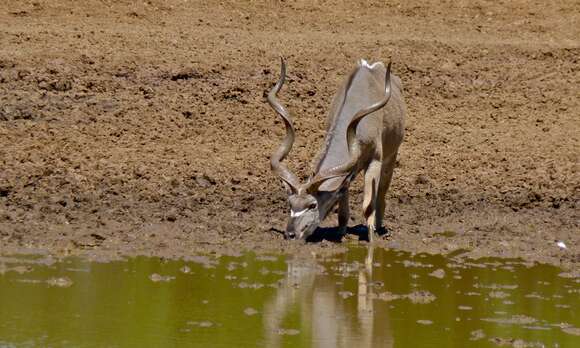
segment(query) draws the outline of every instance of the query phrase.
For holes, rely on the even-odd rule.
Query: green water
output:
[[[466,263],[441,256],[413,255],[402,252],[353,246],[348,253],[314,261],[277,256],[262,257],[249,254],[239,257],[200,257],[187,261],[165,261],[155,258],[135,258],[124,262],[92,263],[78,259],[67,259],[58,262],[45,258],[0,258],[0,347],[495,347],[502,342],[511,346],[580,347],[579,279],[557,276],[562,270],[546,265],[525,265],[515,261],[488,260]]]

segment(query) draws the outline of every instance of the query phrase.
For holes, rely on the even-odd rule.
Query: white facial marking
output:
[[[302,215],[308,210],[306,209],[302,210],[297,212],[295,212],[291,210],[291,217],[297,217]]]

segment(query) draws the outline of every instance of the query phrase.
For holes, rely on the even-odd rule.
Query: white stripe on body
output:
[[[372,64],[369,64],[365,59],[361,59],[360,63],[361,65],[362,66],[368,68],[372,70],[373,69],[378,65],[382,63],[380,62],[376,62]]]

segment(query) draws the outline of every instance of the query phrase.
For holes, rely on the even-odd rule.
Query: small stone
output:
[[[175,222],[177,219],[177,214],[176,216],[175,212],[171,211],[166,215],[166,220],[170,222]]]
[[[429,320],[417,320],[417,323],[423,325],[432,325],[433,323],[433,321]]]
[[[49,286],[64,287],[62,288],[70,287],[73,283],[73,281],[67,277],[62,277],[58,278],[52,278],[46,281]]]
[[[429,178],[425,175],[421,174],[417,176],[415,182],[418,184],[425,184],[429,183]]]
[[[301,332],[299,330],[293,329],[284,329],[280,328],[282,329],[278,329],[278,331],[277,331],[279,335],[297,335]]]
[[[191,326],[194,326],[202,328],[209,328],[215,325],[213,322],[207,321],[190,321],[186,323]]]
[[[411,293],[405,296],[413,303],[418,304],[425,304],[430,303],[436,300],[436,296],[429,292],[430,291],[426,291],[420,290],[422,291],[416,291]]]
[[[523,315],[515,315],[510,318],[483,318],[480,320],[484,321],[497,323],[501,324],[522,325],[528,325],[533,324],[537,322],[537,319]]]
[[[150,275],[150,280],[154,282],[168,282],[176,278],[172,276],[165,276],[155,273]]]
[[[340,291],[338,294],[344,299],[351,297],[354,295],[352,292],[348,291]]]
[[[430,276],[435,277],[439,279],[441,279],[445,277],[445,271],[442,269],[437,269],[429,274]]]
[[[265,286],[261,283],[252,283],[240,282],[238,285],[239,288],[246,288],[255,289],[259,289]]]
[[[256,309],[249,307],[245,309],[244,310],[244,314],[248,315],[246,316],[251,316],[255,315],[259,313]]]
[[[480,330],[475,330],[470,333],[471,335],[470,340],[472,341],[476,341],[482,339],[486,337],[485,332],[484,334],[483,330],[479,329]]]
[[[385,292],[378,294],[377,298],[384,301],[388,301],[387,302],[401,299],[403,296],[386,291],[387,292]]]
[[[10,269],[10,268],[7,270],[15,272],[19,274],[22,274],[30,272],[33,270],[32,267],[19,265],[20,266],[16,266]]]
[[[72,89],[72,85],[71,81],[62,79],[64,80],[58,80],[52,81],[49,85],[51,89],[55,91],[64,92],[69,90]]]
[[[208,187],[216,184],[216,181],[212,179],[212,178],[205,174],[201,175],[203,176],[199,176],[195,178],[197,184],[201,187],[206,188]]]
[[[502,291],[494,291],[490,292],[489,296],[493,298],[499,298],[499,299],[508,297],[511,296],[507,293]]]
[[[567,328],[562,328],[562,331],[568,334],[573,335],[580,336],[580,328],[570,327],[565,327]]]

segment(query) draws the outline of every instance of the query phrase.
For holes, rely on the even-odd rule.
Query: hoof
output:
[[[391,230],[385,227],[381,227],[381,229],[376,233],[382,238],[386,238],[391,237],[392,233]]]
[[[370,243],[374,240],[378,240],[382,238],[387,238],[391,236],[391,232],[388,228],[384,227],[380,227],[379,229],[373,229],[369,228],[368,231],[368,236]]]

